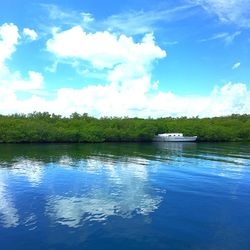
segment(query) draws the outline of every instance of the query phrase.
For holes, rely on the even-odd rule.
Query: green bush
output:
[[[170,118],[172,117],[153,119],[150,118],[146,119],[132,118],[104,117],[99,119],[89,116],[85,113],[82,115],[74,112],[69,118],[54,114],[35,112],[27,115],[21,114],[17,114],[6,116],[0,115],[0,142],[5,143],[34,142],[126,142],[140,142],[151,141],[154,136],[159,133],[172,132],[184,133],[186,135],[197,135],[199,141],[250,141],[250,115],[234,115],[222,117],[208,118],[201,119],[197,117],[193,118],[188,118],[184,117],[178,118]]]

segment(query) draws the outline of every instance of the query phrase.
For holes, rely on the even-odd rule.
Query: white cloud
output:
[[[12,198],[9,193],[6,187],[7,187],[4,176],[5,176],[4,173],[0,172],[0,201],[1,199],[0,206],[0,225],[6,228],[15,227],[17,227],[19,224],[19,220],[20,220],[17,209],[16,208]]]
[[[20,36],[17,25],[12,24],[7,24],[7,23],[0,26],[0,105],[1,103],[0,113],[12,113],[16,110],[19,103],[17,96],[17,92],[25,92],[32,93],[43,88],[43,77],[40,73],[32,71],[28,71],[28,77],[24,78],[19,71],[14,71],[10,69],[7,65],[12,55],[15,51],[21,37]]]
[[[169,22],[175,20],[179,20],[184,19],[188,16],[192,15],[193,5],[187,4],[182,6],[164,8],[147,11],[131,11],[117,14],[107,17],[102,23],[103,26],[110,31],[120,32],[124,34],[133,35],[149,33],[158,30],[157,23],[162,22]]]
[[[242,63],[239,62],[235,63],[232,67],[233,70],[238,68],[242,65],[240,64]]]
[[[145,94],[152,88],[156,88],[157,84],[151,82],[151,71],[152,63],[156,60],[166,56],[166,52],[155,44],[154,37],[151,33],[144,36],[141,42],[135,43],[133,39],[124,35],[119,36],[106,31],[104,32],[86,33],[79,25],[68,30],[61,32],[56,31],[51,39],[47,43],[48,50],[57,56],[57,60],[61,58],[69,58],[73,60],[77,59],[89,62],[95,69],[107,69],[106,80],[110,83],[106,85],[92,86],[86,87],[80,90],[68,89],[62,89],[58,91],[58,102],[65,106],[68,102],[62,101],[66,99],[70,100],[71,95],[79,96],[78,101],[74,104],[70,101],[71,105],[65,108],[69,113],[78,107],[83,107],[87,110],[93,112],[97,115],[116,115],[116,116],[125,115],[129,109],[141,109],[147,100]],[[110,112],[112,109],[112,114]]]
[[[227,45],[233,42],[237,36],[238,36],[242,33],[239,31],[237,31],[233,33],[223,32],[225,33],[219,33],[212,36],[208,38],[200,40],[202,42],[212,41],[215,40],[220,40],[218,39],[224,40],[225,44],[227,44]]]
[[[35,111],[48,111],[68,116],[73,112],[77,112],[82,113],[86,112],[97,117],[104,116],[130,116],[147,117],[186,116],[190,117],[194,116],[207,117],[227,115],[234,113],[241,114],[250,113],[250,94],[245,84],[239,83],[235,84],[229,83],[220,88],[216,86],[209,96],[178,96],[171,92],[161,92],[159,91],[154,94],[149,93],[149,79],[145,79],[137,83],[136,90],[112,84],[83,87],[82,89],[75,89],[71,88],[65,89],[59,89],[55,99],[49,100],[33,95],[32,98],[19,102],[11,92],[3,103],[1,100],[0,113],[14,113],[16,112],[27,113]]]
[[[15,51],[20,39],[20,35],[17,26],[13,24],[7,24],[7,23],[0,26],[0,91],[0,96],[5,99],[5,98],[10,97],[14,98],[16,91],[26,91],[40,89],[43,87],[43,77],[40,73],[32,71],[28,71],[28,78],[23,78],[19,71],[12,71],[7,65],[7,61],[10,60],[12,55]]]
[[[23,34],[26,38],[27,37],[32,41],[36,40],[38,36],[36,32],[36,31],[33,30],[28,28],[24,28],[23,30]]]
[[[3,75],[0,74],[0,87],[15,91],[25,91],[25,92],[43,88],[43,82],[44,80],[42,74],[37,72],[31,71],[28,72],[28,76],[25,80],[21,75],[20,72],[16,71],[17,72],[13,72],[9,71],[6,67],[6,73]]]
[[[82,113],[86,112],[97,117],[104,116],[158,117],[171,116],[211,116],[228,115],[234,113],[250,113],[250,94],[245,84],[241,83],[229,83],[220,88],[216,87],[210,95],[204,97],[200,96],[191,97],[179,96],[171,92],[162,92],[158,90],[159,81],[153,82],[151,74],[153,62],[166,56],[166,52],[157,46],[151,33],[144,36],[142,40],[136,43],[132,38],[124,35],[119,36],[108,32],[87,33],[79,26],[63,31],[55,30],[53,36],[47,43],[47,49],[56,56],[55,62],[68,60],[74,62],[88,62],[94,71],[100,69],[105,72],[104,85],[100,78],[100,84],[86,86],[78,89],[70,88],[64,88],[58,89],[54,98],[50,100],[33,92],[43,87],[43,76],[39,73],[30,71],[28,79],[24,79],[19,72],[12,72],[5,64],[6,60],[10,59],[18,44],[19,36],[17,26],[4,24],[0,29],[4,35],[1,42],[9,53],[3,53],[1,57],[0,86],[0,113],[4,114],[13,113],[29,113],[35,111],[48,111],[64,115],[68,115],[74,112]],[[23,91],[33,93],[30,98],[23,100],[18,99],[17,91]],[[6,28],[11,30],[10,36],[6,36]]]
[[[84,23],[86,24],[91,23],[95,20],[91,13],[87,13],[84,12],[80,13],[83,20],[83,24]]]
[[[221,21],[225,23],[232,23],[237,25],[241,27],[250,27],[250,19],[249,15],[250,7],[250,0],[191,0],[191,2],[193,2],[201,6],[207,11],[216,15],[219,19]]]
[[[86,29],[90,29],[91,24],[93,24],[95,20],[91,13],[85,12],[80,12],[72,10],[67,9],[67,10],[59,8],[57,5],[51,4],[39,4],[46,10],[48,18],[46,21],[47,26],[54,25],[71,27],[76,25],[80,25]],[[44,27],[45,31],[46,30],[48,29]]]
[[[168,22],[185,19],[198,10],[195,9],[193,4],[185,4],[180,6],[174,7],[169,3],[159,8],[155,7],[154,9],[148,11],[140,10],[132,10],[125,12],[115,14],[96,20],[91,13],[81,12],[71,10],[67,9],[60,9],[57,5],[49,4],[40,4],[48,13],[48,22],[59,27],[70,27],[78,25],[89,31],[100,30],[105,30],[121,34],[132,35],[144,34],[154,32],[159,29],[159,22]]]
[[[158,58],[162,58],[166,56],[166,52],[155,45],[153,34],[149,34],[144,37],[141,43],[135,43],[132,38],[123,35],[117,36],[106,31],[93,33],[86,33],[80,26],[76,26],[68,30],[61,32],[55,31],[52,39],[48,40],[47,45],[47,49],[58,57],[79,59],[87,61],[97,68],[113,68],[115,65],[129,62],[135,64],[144,65],[149,63]]]
[[[16,45],[18,44],[18,40],[20,37],[18,31],[18,27],[13,24],[7,24],[7,23],[0,26],[0,72],[2,71],[1,68],[2,67],[4,62],[11,57],[12,53],[16,50]]]
[[[228,44],[233,42],[237,36],[238,36],[242,33],[239,31],[237,31],[232,34],[227,34],[229,35],[225,37],[225,42]]]

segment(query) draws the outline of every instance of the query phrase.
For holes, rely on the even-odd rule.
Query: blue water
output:
[[[153,143],[149,144],[86,144],[0,145],[0,250],[81,249],[160,249],[179,250],[183,249],[206,250],[250,250],[250,144],[228,143],[223,144],[169,143]]]

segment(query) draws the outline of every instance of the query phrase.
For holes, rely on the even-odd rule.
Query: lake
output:
[[[81,249],[122,249],[207,250],[250,250],[250,143],[174,143],[116,144],[105,144],[0,144],[0,250]]]

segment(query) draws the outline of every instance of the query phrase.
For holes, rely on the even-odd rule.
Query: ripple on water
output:
[[[115,249],[119,248],[130,249],[211,249],[216,247],[220,249],[235,249],[248,250],[249,243],[250,225],[247,220],[250,216],[249,208],[250,204],[250,146],[234,144],[198,144],[194,143],[180,144],[158,143],[154,144],[115,144],[81,145],[23,145],[21,150],[15,145],[8,147],[8,152],[3,147],[0,156],[0,236],[3,249],[21,249],[19,243],[26,249]]]

